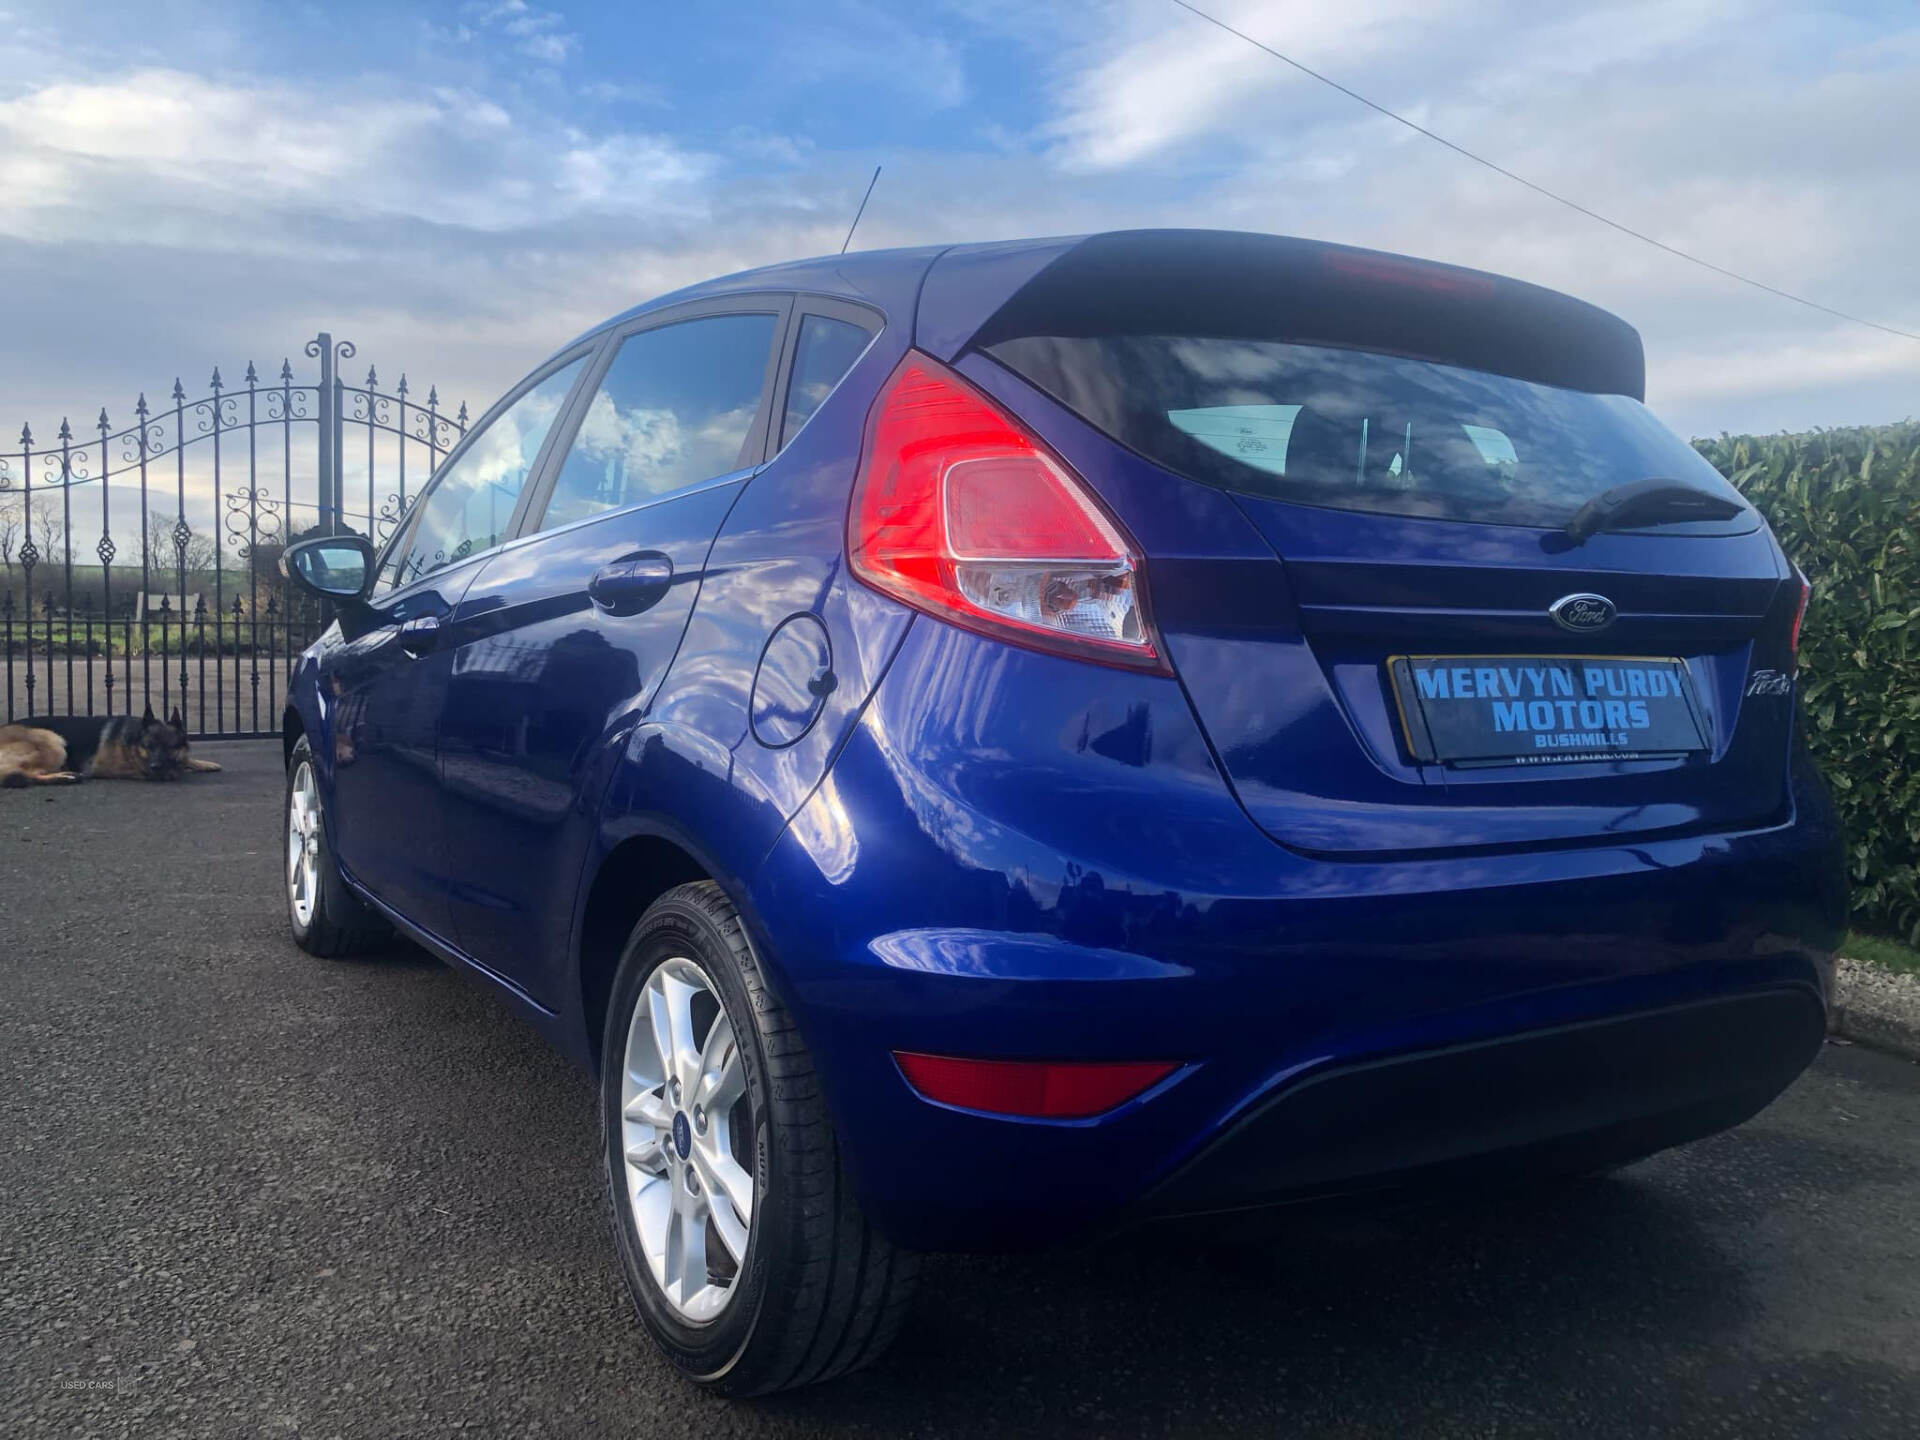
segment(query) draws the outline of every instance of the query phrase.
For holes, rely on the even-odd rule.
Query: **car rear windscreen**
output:
[[[1560,527],[1586,500],[1616,485],[1651,478],[1669,479],[1739,501],[1739,496],[1706,461],[1633,398],[1561,388],[1481,371],[1366,351],[1242,338],[1125,334],[1106,336],[1023,336],[997,341],[987,352],[1117,441],[1177,473],[1231,490],[1308,505],[1409,516],[1542,527]],[[1752,528],[1750,511],[1733,521],[1668,527],[1702,534]]]

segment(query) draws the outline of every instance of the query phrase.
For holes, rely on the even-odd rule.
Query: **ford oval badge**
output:
[[[1618,613],[1613,602],[1601,595],[1589,593],[1574,593],[1561,598],[1548,607],[1548,613],[1563,629],[1578,633],[1594,633],[1605,629],[1613,623]]]

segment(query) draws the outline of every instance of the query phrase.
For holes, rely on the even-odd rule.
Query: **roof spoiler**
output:
[[[940,328],[949,354],[1021,336],[1199,335],[1352,348],[1460,366],[1558,387],[1644,399],[1644,351],[1638,332],[1613,314],[1553,290],[1461,267],[1321,242],[1237,232],[1158,230],[1107,233],[1027,251],[1019,274],[1003,255],[997,268],[1008,273],[1000,286],[972,287],[978,316],[998,301],[965,338],[960,316],[949,307]]]

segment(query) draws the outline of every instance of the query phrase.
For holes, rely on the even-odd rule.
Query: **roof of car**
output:
[[[1361,311],[1375,311],[1377,337],[1327,335],[1319,338],[1438,358],[1584,389],[1643,395],[1644,366],[1638,333],[1617,317],[1577,299],[1514,279],[1438,262],[1300,238],[1220,230],[1146,229],[855,252],[782,262],[709,279],[650,299],[596,326],[588,335],[678,304],[758,291],[796,291],[864,301],[892,317],[911,317],[916,345],[946,359],[981,333],[1045,316],[1052,326],[1106,323],[1122,311],[1189,307],[1195,276],[1220,312],[1280,334],[1317,303],[1337,310],[1332,327],[1344,331]],[[1410,310],[1423,306],[1435,313],[1405,335]]]
[[[697,300],[762,291],[794,291],[845,295],[851,298],[868,298],[878,281],[884,289],[886,279],[905,274],[917,279],[933,261],[949,250],[978,248],[969,246],[934,245],[855,252],[779,262],[705,280],[653,297],[613,317],[595,330],[622,323],[660,309]]]

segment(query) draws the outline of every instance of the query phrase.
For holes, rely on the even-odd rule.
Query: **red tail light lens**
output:
[[[1170,1062],[1125,1062],[1101,1063],[976,1060],[895,1051],[895,1060],[911,1086],[926,1098],[949,1105],[1000,1114],[1042,1118],[1083,1118],[1101,1114],[1139,1095],[1179,1067]]]
[[[903,360],[876,401],[849,515],[849,555],[854,573],[874,588],[938,617],[1003,639],[1114,664],[1165,670],[1148,618],[1139,557],[1119,527],[1064,464],[987,397],[938,362],[914,351]]]
[[[1799,597],[1790,633],[1790,654],[1796,657],[1800,644],[1802,628],[1809,604],[1811,587],[1810,582],[1796,567],[1795,574],[1800,590]]]

